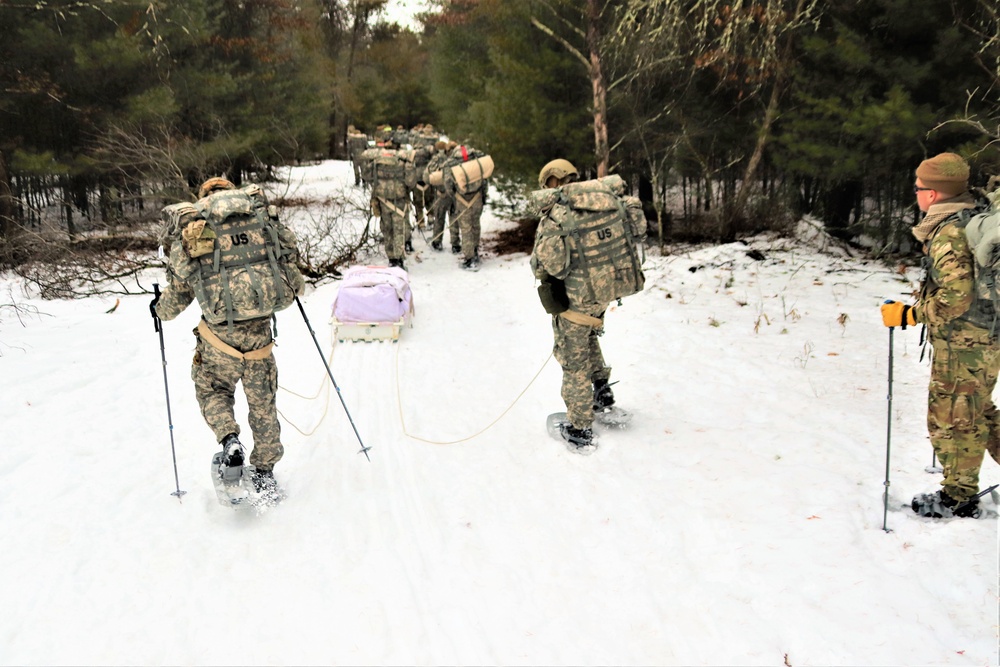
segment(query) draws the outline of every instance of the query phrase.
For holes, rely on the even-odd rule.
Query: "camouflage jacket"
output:
[[[968,202],[951,202],[930,207],[926,218],[939,217],[940,221],[930,232],[924,245],[925,259],[925,276],[920,289],[920,297],[914,308],[917,321],[926,324],[931,337],[946,340],[980,343],[989,339],[989,332],[963,318],[975,304],[974,259],[964,230],[957,225],[959,218],[957,211],[963,208],[973,208],[975,202],[970,197]]]

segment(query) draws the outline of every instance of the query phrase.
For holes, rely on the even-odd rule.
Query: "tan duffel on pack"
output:
[[[494,169],[493,159],[488,155],[483,155],[458,164],[451,167],[451,173],[455,181],[457,191],[463,194],[470,194],[482,188],[482,181],[489,178],[492,174]]]

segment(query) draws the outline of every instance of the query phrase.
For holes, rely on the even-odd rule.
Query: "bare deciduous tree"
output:
[[[824,5],[818,0],[760,0],[756,2],[733,2],[729,0],[628,0],[620,11],[611,44],[630,53],[636,69],[657,68],[687,69],[690,75],[708,69],[715,73],[720,86],[736,86],[743,100],[766,97],[761,109],[753,150],[746,159],[742,181],[727,214],[733,219],[744,215],[747,202],[756,185],[756,175],[778,113],[780,100],[785,90],[791,66],[793,38],[796,32],[816,26]]]
[[[584,28],[564,18],[560,10],[567,6],[566,2],[542,0],[538,4],[548,9],[546,20],[556,21],[578,38],[582,40],[585,46],[580,48],[561,35],[536,15],[531,17],[532,24],[541,31],[557,41],[586,68],[592,86],[595,147],[595,157],[598,177],[606,176],[609,170],[610,152],[608,133],[607,104],[608,87],[605,80],[602,52],[603,36],[601,30],[605,2],[601,0],[587,0],[581,12],[581,17]]]

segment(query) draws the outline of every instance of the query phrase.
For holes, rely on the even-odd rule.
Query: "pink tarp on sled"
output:
[[[348,269],[344,274],[342,283],[333,304],[333,322],[338,328],[338,338],[367,340],[386,339],[397,339],[400,325],[408,324],[413,313],[413,299],[406,270],[395,267],[367,266],[356,266]]]

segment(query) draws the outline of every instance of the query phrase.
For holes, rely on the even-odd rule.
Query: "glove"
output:
[[[904,331],[908,325],[913,326],[917,324],[914,309],[908,305],[890,300],[887,300],[881,307],[881,312],[884,325],[888,327],[893,327],[900,326]]]
[[[553,315],[556,315],[569,309],[569,300],[566,292],[565,283],[548,275],[540,284],[537,289],[540,300],[546,312]]]

